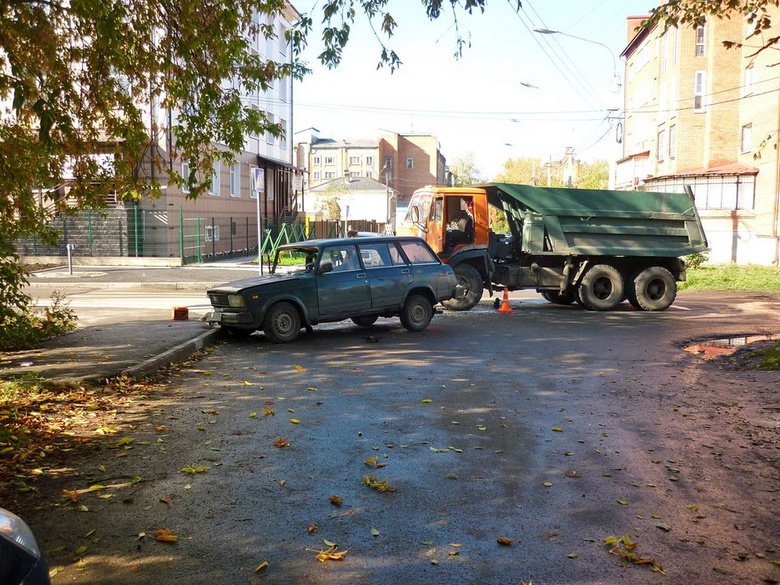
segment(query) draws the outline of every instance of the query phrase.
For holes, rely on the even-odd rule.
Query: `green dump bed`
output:
[[[504,210],[516,241],[521,238],[522,252],[541,255],[560,255],[677,256],[703,251],[707,246],[706,238],[692,197],[685,193],[669,193],[551,188],[544,188],[515,184],[495,183],[479,186],[488,192],[489,203]]]

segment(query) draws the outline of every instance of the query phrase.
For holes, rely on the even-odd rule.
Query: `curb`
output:
[[[155,372],[161,368],[172,363],[183,360],[191,355],[207,346],[215,344],[218,340],[224,337],[224,331],[219,328],[215,328],[199,335],[195,338],[174,347],[135,366],[126,369],[121,373],[133,377],[137,377],[144,374],[150,374]]]

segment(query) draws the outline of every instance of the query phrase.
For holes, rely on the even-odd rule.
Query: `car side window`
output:
[[[330,261],[333,266],[333,272],[340,272],[354,270],[359,270],[361,267],[358,258],[355,246],[349,245],[344,245],[328,248],[324,252],[321,261]]]
[[[393,264],[396,265],[402,265],[406,264],[406,260],[403,257],[399,249],[396,244],[389,244],[389,254]]]
[[[405,254],[412,264],[429,263],[438,263],[438,259],[422,242],[410,241],[405,241],[400,243]]]
[[[361,257],[366,268],[386,266],[389,266],[393,264],[388,247],[387,243],[373,243],[359,246]]]

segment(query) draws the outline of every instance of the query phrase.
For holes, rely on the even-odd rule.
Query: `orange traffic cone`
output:
[[[498,309],[498,312],[503,313],[510,313],[513,311],[509,305],[508,290],[505,286],[503,293],[503,299],[501,305]]]

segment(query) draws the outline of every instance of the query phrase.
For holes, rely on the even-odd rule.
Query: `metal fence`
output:
[[[127,208],[119,207],[102,210],[89,210],[76,214],[59,216],[51,223],[60,233],[55,245],[44,245],[35,238],[17,241],[17,248],[24,256],[66,256],[68,245],[72,246],[75,257],[155,257],[180,258],[183,264],[200,263],[223,258],[258,255],[258,250],[265,257],[273,256],[278,246],[308,239],[340,237],[346,235],[343,223],[336,220],[305,222],[300,215],[300,220],[275,222],[262,217],[259,231],[256,215],[239,216],[215,213],[207,215],[189,213],[180,208],[168,210],[149,209],[136,206]],[[373,221],[350,221],[349,229],[382,233],[384,226]]]

